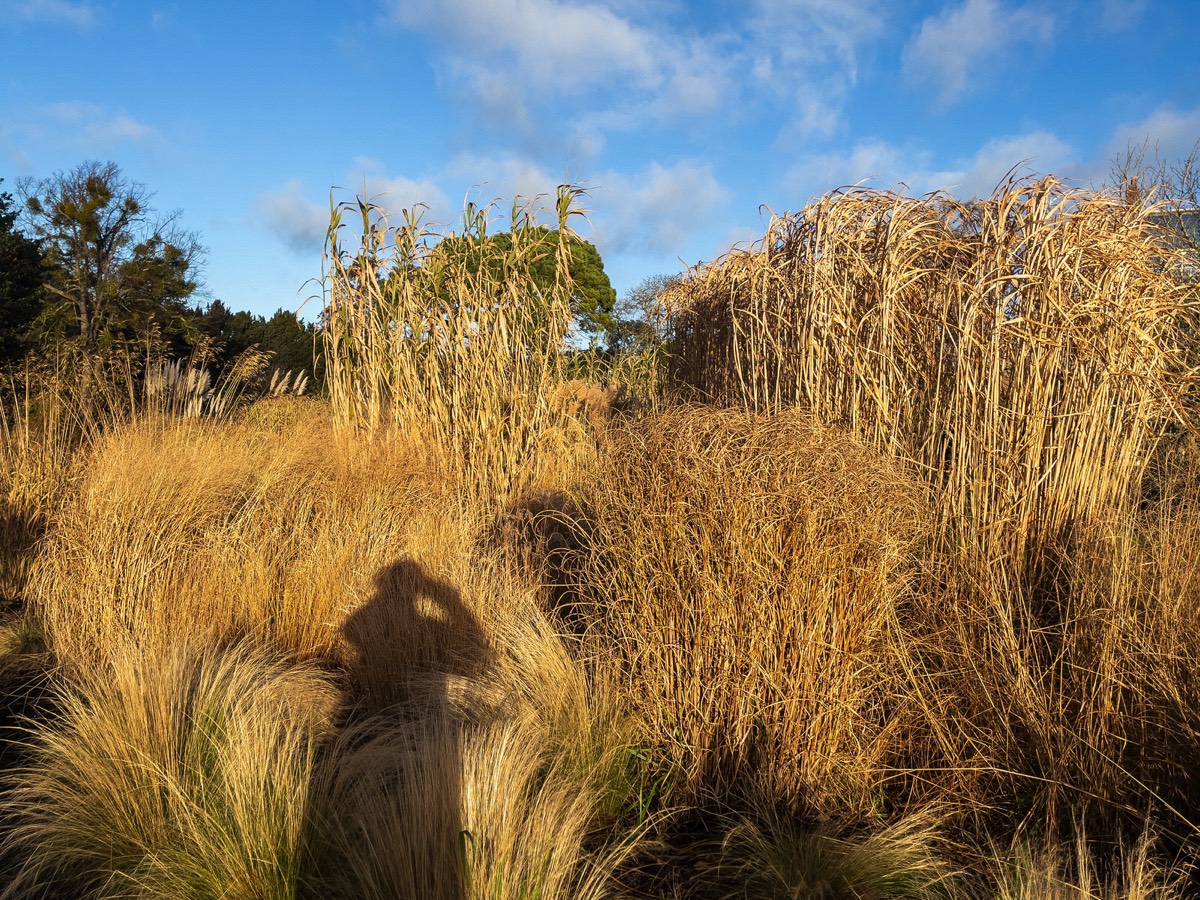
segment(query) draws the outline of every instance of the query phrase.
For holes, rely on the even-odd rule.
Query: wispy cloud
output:
[[[1054,17],[1028,6],[1008,8],[996,0],[966,0],[965,5],[951,7],[923,22],[917,35],[904,49],[902,63],[904,76],[914,85],[931,88],[936,94],[938,106],[947,106],[961,98],[981,72],[1003,68],[1018,46],[1049,42],[1055,31]]]
[[[86,154],[104,154],[129,145],[144,146],[156,141],[160,136],[158,129],[121,110],[112,110],[97,104],[81,101],[64,101],[51,104],[42,110],[38,121],[28,123],[21,127],[26,134],[41,140],[51,140],[76,146]]]
[[[536,84],[552,84],[560,91],[631,78],[640,83],[652,84],[661,76],[649,34],[607,8],[595,3],[570,4],[551,0],[397,0],[391,4],[391,15],[399,25],[432,33],[454,51],[470,55],[484,48],[512,54],[523,76]]]
[[[45,109],[48,116],[61,122],[70,123],[78,122],[88,119],[94,119],[103,115],[104,109],[96,104],[80,101],[65,101],[51,104]]]
[[[98,147],[127,143],[143,143],[157,136],[157,130],[125,113],[118,114],[87,123],[83,130],[83,137],[88,144]]]
[[[793,168],[785,183],[797,193],[798,203],[837,187],[865,182],[873,186],[891,188],[904,184],[911,195],[943,190],[961,199],[988,196],[1015,165],[1017,175],[1051,173],[1064,178],[1080,178],[1087,174],[1078,162],[1072,147],[1052,132],[1040,130],[988,140],[969,156],[947,167],[934,166],[935,153],[929,148],[920,146],[901,146],[878,140],[864,140],[845,153],[816,156]]]
[[[928,171],[931,155],[928,151],[895,145],[879,139],[868,139],[858,142],[848,151],[811,155],[791,169],[784,180],[792,195],[789,208],[796,209],[813,197],[833,189],[866,181],[875,186],[892,188],[903,182],[913,189],[913,175]]]
[[[452,210],[444,192],[432,177],[413,179],[389,173],[384,163],[371,157],[354,157],[340,184],[310,190],[302,179],[292,179],[262,194],[250,210],[249,217],[255,225],[270,232],[297,254],[310,258],[322,252],[330,222],[329,191],[333,191],[334,203],[359,197],[374,204],[385,214],[398,221],[402,212],[421,204],[427,208],[426,220],[432,223],[443,223]]]
[[[1157,108],[1143,119],[1118,126],[1107,144],[1108,160],[1114,160],[1129,150],[1145,144],[1151,155],[1157,154],[1163,161],[1181,161],[1189,154],[1200,138],[1200,106],[1181,110],[1168,103]]]
[[[415,179],[388,173],[385,163],[372,157],[358,156],[353,159],[347,182],[344,186],[346,191],[362,195],[390,213],[396,214],[420,204],[427,208],[431,216],[441,220],[452,210],[445,194],[434,179],[426,177]]]
[[[749,62],[741,78],[744,84],[756,86],[753,96],[780,101],[787,117],[779,135],[786,144],[803,144],[814,138],[827,138],[844,125],[842,109],[857,80],[861,49],[884,34],[888,8],[876,2],[846,3],[835,0],[799,0],[790,4],[757,0],[752,9],[744,52]]]
[[[497,197],[509,201],[519,197],[528,200],[538,196],[552,196],[558,184],[570,177],[568,173],[554,174],[528,157],[517,155],[493,155],[465,152],[452,157],[439,174],[438,179],[446,183],[453,184],[466,191],[470,199],[477,202],[489,202]],[[457,198],[456,212],[460,207],[464,197]]]
[[[605,252],[680,252],[694,235],[709,228],[731,196],[729,190],[718,181],[709,163],[697,160],[683,160],[668,167],[654,161],[633,174],[611,172],[597,179],[596,196],[606,213],[596,221],[596,241]]]
[[[727,121],[757,115],[781,122],[788,137],[829,136],[841,122],[841,108],[856,79],[860,47],[883,33],[884,7],[876,0],[850,4],[834,0],[755,1],[745,18],[705,25],[701,17],[680,14],[678,3],[645,4],[554,0],[385,0],[390,23],[431,37],[446,56],[446,72],[471,93],[488,122],[525,136],[537,134],[542,120],[553,120],[560,134],[564,123],[589,137],[582,150],[603,143],[605,134],[688,121]]]
[[[82,28],[88,27],[96,21],[98,14],[96,5],[85,2],[70,2],[70,0],[18,0],[9,4],[7,13],[0,12],[0,18],[32,23],[67,24]]]
[[[987,196],[1015,166],[1015,175],[1050,173],[1065,179],[1078,180],[1084,173],[1075,157],[1072,147],[1052,132],[1041,130],[1023,134],[997,138],[987,142],[958,168],[925,175],[925,188],[929,190],[945,190],[957,197],[968,198]]]
[[[264,193],[253,207],[250,214],[251,220],[277,236],[291,249],[298,254],[309,257],[322,251],[329,225],[330,217],[328,207],[322,207],[307,197],[301,179],[293,179],[281,187]]]
[[[1147,5],[1147,0],[1102,0],[1100,12],[1100,22],[1105,29],[1112,31],[1121,31],[1132,28],[1139,24],[1145,12]]]

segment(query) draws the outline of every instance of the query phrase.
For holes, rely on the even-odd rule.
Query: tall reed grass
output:
[[[1050,178],[1002,183],[990,198],[965,204],[940,196],[919,199],[857,187],[819,197],[798,213],[774,218],[760,244],[696,271],[670,292],[681,379],[711,399],[767,412],[799,406],[918,466],[940,493],[942,514],[965,543],[986,545],[1018,566],[1069,523],[1129,502],[1162,420],[1177,411],[1187,335],[1180,320],[1194,313],[1194,296],[1176,282],[1150,208],[1064,186]]]
[[[337,421],[372,431],[385,427],[414,430],[433,442],[479,496],[507,495],[528,485],[537,443],[559,412],[551,402],[561,363],[560,353],[571,319],[570,244],[572,219],[585,213],[578,205],[581,188],[560,187],[552,214],[557,241],[549,248],[538,225],[542,211],[538,200],[514,202],[507,222],[508,240],[493,240],[490,208],[467,203],[460,232],[437,233],[424,226],[421,208],[405,211],[401,225],[391,227],[381,209],[363,200],[334,208],[328,235],[324,341],[327,387]],[[548,252],[554,254],[553,281],[548,284],[534,275]],[[357,233],[347,243],[349,213],[357,212]]]

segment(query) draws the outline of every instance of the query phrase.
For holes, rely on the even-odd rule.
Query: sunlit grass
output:
[[[1183,897],[1199,823],[1200,482],[1194,442],[1154,445],[1179,383],[1175,322],[1190,302],[1163,280],[1139,212],[1047,184],[1009,186],[977,207],[850,191],[775,223],[763,246],[693,275],[675,295],[676,370],[732,408],[677,405],[666,393],[626,406],[616,385],[571,381],[558,351],[568,312],[564,281],[533,283],[532,206],[513,210],[518,236],[485,265],[450,252],[412,216],[392,230],[364,203],[357,237],[337,212],[330,232],[328,400],[219,401],[212,381],[163,367],[149,398],[138,378],[48,370],[38,391],[8,391],[0,439],[0,578],[11,607],[3,632],[6,736],[32,678],[49,685],[49,700],[26,706],[25,748],[7,747],[5,896],[568,898],[626,897]],[[491,226],[472,208],[459,237],[478,251]],[[565,230],[577,195],[565,190],[554,213]]]

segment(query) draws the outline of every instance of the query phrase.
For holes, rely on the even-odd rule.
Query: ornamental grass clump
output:
[[[1179,323],[1194,312],[1194,295],[1176,280],[1151,208],[1068,187],[1049,177],[1034,181],[1008,180],[987,199],[963,203],[939,195],[916,199],[892,192],[853,188],[824,195],[797,213],[774,218],[762,242],[694,272],[668,294],[676,337],[677,377],[714,401],[770,412],[797,405],[916,465],[938,492],[942,516],[961,545],[987,544],[989,556],[1003,556],[1020,570],[1071,523],[1126,502],[1135,490],[1161,421],[1177,407],[1187,332]]]
[[[894,662],[898,610],[910,599],[926,507],[921,484],[892,461],[844,433],[796,412],[761,417],[749,413],[685,407],[615,429],[607,461],[577,498],[582,559],[566,561],[577,582],[571,609],[587,645],[625,680],[648,725],[647,741],[667,747],[682,777],[680,801],[765,794],[810,814],[856,817],[870,814],[890,756],[902,742],[906,713],[904,669]]]
[[[215,651],[179,645],[162,658],[124,652],[107,671],[96,670],[57,689],[58,715],[33,729],[28,758],[3,798],[4,815],[13,824],[4,843],[6,870],[13,875],[5,897],[86,896],[294,898],[304,877],[307,800],[318,750],[338,697],[328,677],[314,666],[287,666],[248,648]]]

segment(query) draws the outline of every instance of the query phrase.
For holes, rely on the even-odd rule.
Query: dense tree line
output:
[[[29,353],[69,344],[95,354],[119,346],[151,347],[167,358],[187,357],[198,341],[205,337],[217,348],[216,363],[228,362],[253,346],[271,352],[276,369],[307,372],[319,384],[318,327],[281,308],[270,317],[229,309],[219,298],[203,305],[197,301],[200,285],[198,270],[204,252],[197,235],[181,227],[179,212],[161,213],[152,207],[153,194],[143,185],[128,178],[115,163],[88,162],[41,180],[20,179],[14,193],[0,192],[0,367],[18,363]],[[587,353],[605,356],[641,351],[662,338],[652,309],[654,297],[673,281],[667,277],[651,278],[618,300],[596,246],[573,236],[569,242],[572,306],[578,331],[591,345]],[[488,236],[489,252],[461,238],[446,239],[436,252],[441,256],[465,256],[469,267],[473,259],[504,260],[512,235],[500,233]],[[557,234],[539,227],[535,276],[547,292],[554,286]]]
[[[195,302],[199,285],[197,272],[202,250],[197,236],[179,227],[179,213],[160,214],[149,205],[152,196],[145,186],[128,179],[115,163],[90,162],[41,180],[26,179],[18,182],[19,201],[9,192],[0,193],[0,365],[13,365],[29,353],[69,344],[90,352],[103,352],[122,344],[150,347],[167,357],[186,357],[201,336],[209,338],[217,348],[216,364],[227,362],[253,346],[271,352],[274,367],[316,375],[315,328],[282,309],[269,318],[247,312],[232,312],[218,299],[204,307]]]
[[[41,309],[42,288],[47,278],[49,267],[37,243],[26,236],[17,227],[18,214],[11,194],[0,191],[0,363],[21,358],[30,348],[32,326]]]

